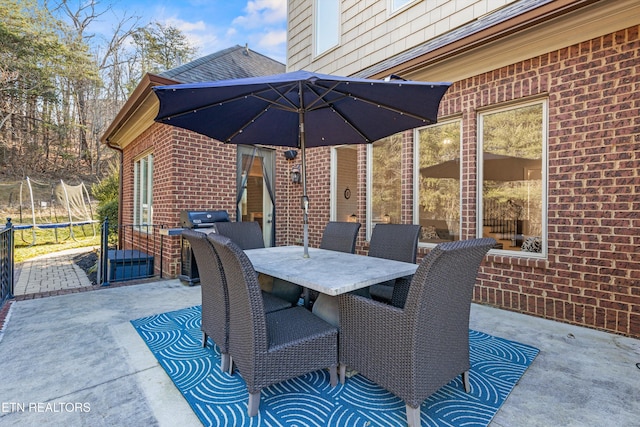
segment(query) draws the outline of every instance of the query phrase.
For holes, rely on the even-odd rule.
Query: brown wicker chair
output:
[[[412,263],[416,262],[418,240],[420,234],[421,226],[412,224],[378,224],[373,228],[368,255],[370,256]],[[388,303],[392,302],[392,295],[397,284],[407,290],[411,276],[386,282],[369,287],[369,292],[372,298]]]
[[[207,237],[213,244],[221,260],[229,289],[230,317],[229,350],[234,362],[246,383],[249,394],[248,411],[249,416],[254,416],[258,413],[261,389],[268,386],[318,370],[329,367],[332,387],[337,384],[337,352],[338,330],[301,307],[295,307],[271,313],[265,313],[261,302],[259,285],[252,264],[242,250],[229,239],[223,236],[212,234]]]
[[[206,238],[206,234],[185,228],[182,233],[182,237],[188,240],[199,267],[202,301],[202,317],[203,347],[207,346],[207,338],[211,337],[220,350],[222,356],[221,367],[223,372],[229,371],[230,363],[228,347],[228,321],[229,317],[227,287],[219,259],[212,245]]]
[[[231,361],[228,354],[228,331],[229,327],[228,294],[226,279],[218,256],[211,242],[207,240],[206,234],[186,228],[181,235],[188,240],[190,244],[197,263],[203,267],[199,267],[202,299],[202,305],[201,309],[203,338],[202,345],[206,348],[208,336],[212,339],[219,348],[221,353],[221,370],[228,371],[231,367]],[[291,307],[290,303],[264,292],[262,294],[265,313],[273,312]]]
[[[349,253],[354,253],[356,241],[361,224],[356,222],[341,222],[333,221],[327,223],[323,232],[320,248],[325,249]]]
[[[348,253],[354,253],[358,232],[361,226],[361,223],[345,222],[328,222],[324,229],[320,245],[320,249],[324,249]],[[318,298],[319,294],[316,290],[305,289],[304,292],[308,292],[308,296],[304,299],[312,304]]]
[[[469,375],[469,314],[473,290],[480,265],[486,253],[495,243],[494,239],[484,238],[438,244],[423,260],[412,279],[404,309],[352,294],[339,295],[340,319],[340,378],[343,383],[346,366],[352,368],[402,399],[406,405],[408,425],[420,426],[420,405],[424,400],[461,373],[465,390],[470,392]]]
[[[254,221],[244,221],[242,222],[227,222],[215,223],[214,226],[218,234],[228,237],[243,250],[265,248],[262,231],[259,224]],[[296,305],[299,300],[303,289],[299,285],[279,279],[270,279],[271,285],[268,294],[289,302],[289,306]]]
[[[241,222],[226,222],[214,223],[214,227],[217,233],[230,238],[236,244],[243,250],[262,248],[265,248],[262,230],[258,222],[252,221],[243,221]]]

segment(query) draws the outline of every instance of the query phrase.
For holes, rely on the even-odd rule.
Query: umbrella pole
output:
[[[304,251],[303,258],[309,258],[308,247],[308,212],[309,200],[307,195],[306,174],[306,156],[305,141],[304,118],[304,113],[302,107],[299,112],[300,140],[300,145],[302,160],[302,171],[303,195],[301,199],[301,204],[303,211],[303,239]],[[302,100],[302,94],[300,94],[301,98]]]

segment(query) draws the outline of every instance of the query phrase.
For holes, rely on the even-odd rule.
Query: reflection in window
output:
[[[370,217],[372,226],[378,223],[401,223],[401,155],[403,138],[401,133],[373,142],[371,149],[371,190],[369,191],[371,206]]]
[[[546,203],[544,199],[543,155],[546,144],[545,117],[545,104],[541,102],[495,112],[488,112],[480,115],[480,145],[479,164],[482,171],[482,181],[479,180],[482,210],[479,214],[483,236],[495,237],[502,249],[515,251],[536,252],[544,252],[543,233],[545,219],[544,210]]]
[[[340,4],[339,0],[315,0],[315,54],[319,55],[338,45],[339,44]]]
[[[392,13],[403,7],[409,3],[410,3],[414,0],[389,0],[389,4],[390,12]]]
[[[418,162],[419,172],[418,177],[416,217],[422,227],[421,231],[420,242],[427,243],[437,243],[459,239],[460,213],[460,120],[422,128],[417,131],[418,139]]]
[[[148,227],[139,227],[143,225],[147,226],[152,224],[153,208],[152,202],[153,198],[153,154],[148,154],[135,162],[134,167],[134,225],[142,231],[150,231]]]

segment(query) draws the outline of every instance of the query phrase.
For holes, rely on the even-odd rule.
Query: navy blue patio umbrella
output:
[[[153,87],[161,105],[155,121],[197,132],[225,143],[295,147],[301,150],[303,192],[304,256],[308,257],[308,201],[306,183],[306,148],[334,145],[370,143],[398,132],[435,123],[440,102],[451,83],[407,81],[398,78],[381,80],[350,78],[319,74],[306,71],[298,71],[276,75],[209,82]]]

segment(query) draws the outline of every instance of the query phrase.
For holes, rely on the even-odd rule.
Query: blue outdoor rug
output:
[[[201,325],[200,306],[188,308],[138,319],[131,322],[205,426],[399,426],[406,425],[405,405],[400,399],[360,375],[349,377],[344,385],[330,387],[328,371],[323,370],[262,389],[259,416],[252,418],[247,417],[248,396],[244,382],[237,369],[233,376],[221,372],[219,350],[211,344],[206,348],[201,347]],[[536,348],[471,330],[470,337],[471,365],[471,393],[465,393],[460,376],[423,402],[421,409],[422,426],[487,426],[539,351]]]

